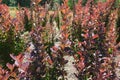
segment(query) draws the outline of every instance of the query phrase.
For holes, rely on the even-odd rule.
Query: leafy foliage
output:
[[[18,34],[19,33],[15,31],[18,30],[15,28],[19,25],[15,26],[15,19],[13,19],[11,18],[9,13],[9,9],[6,5],[2,4],[0,4],[0,15],[1,13],[0,18],[0,28],[1,26],[0,31],[0,59],[1,57],[0,62],[5,65],[7,62],[11,60],[11,58],[9,56],[10,53],[18,54],[20,52],[24,49],[24,44],[20,38]]]
[[[73,56],[76,61],[74,65],[79,73],[74,75],[80,80],[92,79],[90,80],[114,80],[116,77],[115,70],[116,64],[113,59],[118,51],[117,30],[116,24],[118,24],[119,17],[118,13],[119,9],[114,7],[115,0],[109,0],[105,2],[96,2],[93,0],[88,0],[83,4],[82,0],[78,0],[78,2],[73,4],[73,10],[70,9],[68,2],[68,0],[63,1],[62,5],[54,4],[56,6],[55,10],[50,8],[52,2],[49,2],[44,5],[38,5],[42,0],[32,0],[31,3],[32,4],[30,8],[19,8],[19,9],[16,15],[18,17],[12,19],[9,14],[7,5],[0,4],[1,20],[1,31],[0,33],[1,39],[0,43],[5,45],[4,49],[9,48],[8,51],[4,50],[6,54],[10,56],[14,61],[14,63],[6,63],[7,69],[0,67],[0,79],[3,80],[13,79],[16,80],[26,80],[24,79],[31,80],[57,80],[60,78],[63,80],[65,80],[65,76],[67,75],[66,70],[65,72],[64,67],[67,62],[64,58],[65,55]],[[0,53],[4,58],[9,56],[3,55],[1,51]],[[10,53],[18,53],[18,55],[12,54]]]

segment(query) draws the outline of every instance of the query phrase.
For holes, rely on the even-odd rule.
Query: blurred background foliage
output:
[[[15,6],[14,7],[18,5],[18,4],[22,7],[30,7],[30,0],[3,0],[2,2],[8,5],[9,6],[13,6],[11,7]],[[58,4],[62,4],[63,0],[42,0],[40,4],[45,4],[45,2],[50,2],[50,1],[54,3],[57,2]],[[77,0],[69,0],[69,3],[68,4],[72,10],[74,4],[72,3],[79,1]],[[84,6],[88,0],[83,0],[82,4],[83,3]],[[105,2],[107,0],[94,0],[95,2],[100,1]],[[116,0],[116,6],[118,6],[118,5],[120,1],[120,0]]]

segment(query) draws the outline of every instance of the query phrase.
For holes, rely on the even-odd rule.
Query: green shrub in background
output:
[[[2,0],[2,3],[7,4],[9,6],[17,6],[19,2],[19,4],[20,6],[25,7],[29,7],[30,5],[30,0]]]
[[[14,34],[14,32],[12,29],[10,30],[9,31],[4,33],[1,31],[0,32],[0,63],[4,66],[7,62],[11,62],[11,58],[10,58],[9,54],[13,54],[16,55],[23,51],[25,46],[24,43],[24,42],[21,38],[20,40],[20,36],[17,36],[17,38]]]
[[[20,6],[25,7],[30,7],[30,0],[3,0],[2,2],[10,6],[17,6],[19,2]],[[68,3],[71,9],[73,8],[73,1],[76,2],[79,0],[69,0],[69,3]],[[63,3],[63,0],[53,0],[54,3],[58,2],[56,3],[61,4]],[[46,1],[51,1],[49,0],[42,0],[40,4],[44,5]],[[83,0],[82,3],[84,6],[88,0]],[[95,2],[100,1],[105,2],[107,0],[94,0]],[[120,0],[116,0],[116,5],[118,5],[120,1]]]
[[[6,3],[4,4],[9,5],[10,4],[10,0],[3,0],[2,3]]]

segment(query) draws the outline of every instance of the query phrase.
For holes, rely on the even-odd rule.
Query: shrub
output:
[[[115,72],[116,64],[114,61],[117,52],[117,48],[116,45],[118,45],[117,38],[117,29],[116,24],[118,24],[119,17],[118,12],[118,8],[114,7],[115,1],[116,0],[109,0],[106,2],[96,2],[93,0],[87,0],[84,6],[82,0],[78,0],[78,1],[79,2],[74,5],[74,10],[71,10],[68,3],[68,0],[64,0],[62,5],[56,5],[57,8],[53,9],[50,9],[49,6],[52,3],[49,3],[44,6],[38,4],[42,1],[40,0],[33,0],[32,3],[34,3],[29,9],[27,8],[20,8],[15,19],[9,19],[11,23],[8,24],[10,27],[4,28],[10,33],[4,32],[7,34],[2,34],[2,39],[3,41],[7,39],[10,41],[12,38],[14,43],[15,41],[14,47],[12,52],[22,52],[17,55],[12,54],[8,53],[15,62],[13,64],[7,63],[6,65],[8,69],[4,69],[0,66],[0,79],[4,80],[11,79],[19,80],[23,79],[34,80],[57,80],[60,78],[63,80],[65,80],[65,76],[67,75],[66,70],[65,72],[64,67],[67,62],[64,58],[64,56],[73,56],[76,61],[74,63],[76,64],[73,64],[76,68],[78,70],[78,74],[75,74],[76,77],[81,80],[91,79],[92,80],[104,80],[106,79],[113,80],[117,77],[116,76]],[[18,49],[18,46],[22,46],[21,47],[21,49]],[[25,48],[22,47],[25,45]],[[19,40],[16,39],[18,38]]]
[[[9,8],[4,4],[0,4],[0,14],[1,12],[0,18],[1,22],[0,20],[0,28],[1,26],[0,31],[0,59],[1,57],[0,61],[4,66],[7,62],[11,61],[11,58],[9,56],[10,53],[13,53],[17,55],[19,52],[23,51],[24,47],[24,45],[22,41],[19,37],[18,32],[16,32],[17,29],[15,28],[19,25],[13,26],[15,25],[14,21],[15,23],[15,19],[12,19],[10,16],[9,12]]]

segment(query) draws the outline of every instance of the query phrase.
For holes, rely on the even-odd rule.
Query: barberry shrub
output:
[[[103,80],[107,79],[111,80],[115,79],[115,64],[114,60],[116,52],[116,50],[115,45],[116,47],[117,31],[116,22],[118,17],[117,16],[117,11],[118,11],[113,5],[115,4],[115,0],[111,0],[104,2],[93,3],[95,2],[92,0],[86,1],[88,2],[84,5],[86,6],[82,6],[82,2],[83,1],[79,0],[78,4],[76,6],[76,13],[74,19],[75,17],[75,27],[80,28],[81,32],[79,36],[81,36],[78,38],[82,38],[79,43],[80,46],[78,46],[79,49],[77,53],[78,53],[80,58],[78,62],[78,69],[80,72],[78,76],[78,77],[80,80],[89,79],[87,78],[94,80]]]
[[[9,40],[5,43],[14,42],[7,45],[8,46],[12,46],[11,52],[6,51],[4,54],[6,53],[10,54],[10,56],[14,61],[14,63],[6,63],[7,69],[0,67],[0,79],[3,80],[13,79],[16,80],[60,80],[65,80],[65,76],[68,74],[64,67],[67,62],[64,58],[64,56],[73,56],[75,60],[74,65],[78,71],[76,74],[71,74],[76,76],[80,80],[88,80],[86,79],[95,80],[112,80],[117,79],[116,72],[115,74],[116,63],[114,59],[118,52],[118,43],[119,43],[117,35],[118,35],[117,29],[119,20],[119,9],[115,7],[115,0],[108,0],[105,2],[99,2],[92,0],[87,0],[84,4],[82,0],[78,0],[78,2],[69,7],[68,0],[64,0],[61,5],[55,3],[49,2],[43,5],[38,5],[42,0],[31,0],[31,8],[21,8],[20,6],[16,15],[17,17],[13,19],[9,16],[8,7],[5,5],[1,4],[0,11],[3,15],[2,11],[7,14],[5,16],[1,16],[1,29],[1,34],[2,38],[1,45],[4,41]],[[18,49],[19,47],[17,44],[21,45],[21,40],[23,40],[23,44],[25,48],[21,47],[22,49]],[[12,54],[10,53],[15,53],[15,51],[19,53],[18,55]],[[3,10],[6,6],[7,10],[6,8],[7,12]],[[17,43],[13,45],[15,48],[12,47],[13,43]],[[50,6],[53,5],[53,7]],[[4,48],[7,49],[7,47]]]
[[[17,20],[12,18],[9,13],[9,8],[8,6],[4,4],[0,4],[0,62],[4,67],[6,63],[10,61],[11,63],[11,59],[9,55],[11,53],[17,55],[18,53],[23,51],[24,47],[25,46],[23,41],[19,34],[21,33],[21,31],[17,32],[17,26],[18,28],[19,24],[16,24],[20,22],[18,21]]]

